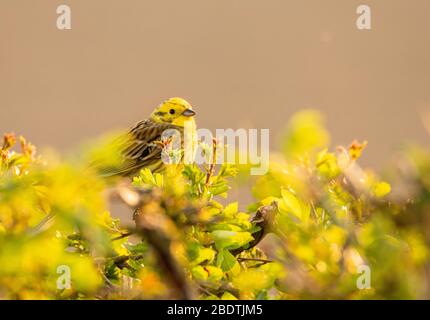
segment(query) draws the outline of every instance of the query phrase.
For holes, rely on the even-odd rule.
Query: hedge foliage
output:
[[[303,111],[290,119],[282,141],[281,152],[271,154],[270,171],[265,176],[249,177],[249,167],[228,165],[201,167],[195,165],[171,166],[161,175],[144,170],[129,184],[119,181],[105,181],[76,161],[62,159],[57,155],[38,156],[34,146],[21,137],[5,134],[0,151],[0,299],[168,299],[175,298],[208,299],[363,299],[430,298],[429,278],[430,208],[430,153],[419,147],[405,147],[395,166],[386,170],[384,182],[374,171],[360,167],[359,159],[367,144],[355,141],[348,147],[329,148],[330,138],[318,111]],[[228,196],[233,185],[235,189],[250,186],[255,200],[250,204],[238,203]],[[109,204],[112,198],[127,203],[120,209],[135,219],[121,222]],[[362,267],[367,265],[370,278],[370,287],[361,288],[366,271]],[[70,288],[64,276],[64,267],[70,271]]]

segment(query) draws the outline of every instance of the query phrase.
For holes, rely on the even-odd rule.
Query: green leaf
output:
[[[228,272],[234,268],[240,268],[239,264],[235,257],[227,250],[221,250],[218,254],[216,263],[218,267],[220,267],[224,272]]]
[[[206,281],[208,278],[208,274],[202,266],[197,266],[193,268],[192,267],[191,272],[192,276],[197,280],[202,281]]]
[[[288,213],[293,215],[305,222],[307,221],[310,214],[310,206],[306,204],[300,200],[290,191],[286,189],[281,190],[282,197],[282,201],[278,202],[280,213]]]
[[[222,164],[218,174],[218,177],[232,177],[236,176],[238,172],[237,168],[233,165],[231,164],[226,163]]]
[[[238,202],[234,202],[229,204],[224,208],[224,215],[227,217],[233,217],[236,212],[237,214],[238,210]]]
[[[133,178],[133,184],[137,186],[149,186],[162,187],[163,185],[163,176],[159,173],[155,173],[153,174],[150,169],[146,168],[141,170],[138,176]]]
[[[216,185],[212,185],[210,188],[210,192],[215,196],[217,195],[221,195],[225,193],[230,190],[230,187],[223,182]]]
[[[213,261],[216,252],[212,249],[210,248],[206,248],[199,245],[194,245],[196,246],[191,246],[191,248],[189,248],[188,253],[191,259],[191,264],[195,265],[200,264],[207,261],[209,263]]]
[[[324,150],[318,153],[317,156],[316,165],[317,169],[320,174],[328,179],[333,179],[340,175],[341,174],[341,170],[338,164],[338,162],[336,156],[332,153],[328,153],[326,148]]]
[[[226,293],[225,291],[221,297],[221,300],[238,300],[235,296],[230,293],[226,291]]]
[[[376,197],[381,198],[387,195],[387,194],[391,192],[391,185],[385,182],[378,182],[373,185],[372,190],[373,193]]]
[[[148,249],[148,245],[146,243],[142,242],[135,244],[125,243],[124,246],[129,250],[131,254],[135,255],[140,254],[146,253]]]
[[[205,269],[205,270],[208,274],[208,280],[210,281],[217,282],[221,280],[224,276],[224,275],[223,271],[219,268],[214,266],[207,266],[203,268]]]
[[[214,239],[216,248],[220,250],[223,249],[236,249],[241,247],[253,240],[252,235],[248,232],[224,231],[226,230],[216,230],[211,232],[213,239]]]
[[[192,274],[195,279],[200,281],[207,282],[205,281],[217,282],[221,280],[224,276],[224,275],[223,271],[219,268],[214,266],[195,266],[191,271]]]
[[[232,231],[237,231],[239,232],[244,231],[242,228],[236,225],[228,223],[218,223],[220,224],[216,224],[208,226],[208,230],[213,231],[217,230]]]

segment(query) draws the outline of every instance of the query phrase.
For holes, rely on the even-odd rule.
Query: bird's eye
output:
[[[170,109],[169,112],[169,113],[173,115],[174,113],[175,115],[175,110],[174,109]]]

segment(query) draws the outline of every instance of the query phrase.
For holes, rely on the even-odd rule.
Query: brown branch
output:
[[[164,211],[156,213],[152,211],[150,203],[146,204],[144,203],[138,210],[135,216],[136,229],[142,236],[153,250],[157,258],[160,267],[173,287],[175,288],[176,298],[180,299],[191,300],[195,298],[194,291],[189,282],[183,267],[175,256],[174,252],[172,252],[172,248],[177,241],[176,236],[170,231],[168,231],[162,227],[167,225],[171,222]],[[166,219],[160,223],[159,219]]]
[[[54,218],[55,214],[56,213],[49,213],[35,226],[27,231],[30,236],[34,236],[40,232],[46,224]]]
[[[212,153],[212,161],[207,171],[205,185],[208,185],[210,181],[210,179],[213,175],[215,170],[216,157],[217,157],[216,153],[217,149],[217,141],[214,137],[212,140],[212,148],[213,146]]]
[[[238,257],[237,260],[240,261],[254,261],[258,262],[269,263],[274,262],[271,260],[256,258],[246,258]]]
[[[201,283],[198,287],[199,291],[208,295],[212,295],[219,296],[226,292],[228,292],[232,294],[237,297],[240,295],[239,290],[233,287],[230,283],[222,282],[217,288],[209,287],[207,287],[202,284]]]
[[[132,235],[136,232],[133,231],[129,231],[129,232],[122,233],[122,234],[118,236],[111,239],[111,241],[119,240]]]
[[[130,264],[129,266],[127,262],[129,259],[140,259],[144,256],[141,254],[137,254],[139,255],[130,255],[118,256],[113,259],[114,264],[119,268],[121,269],[126,268],[130,268]]]

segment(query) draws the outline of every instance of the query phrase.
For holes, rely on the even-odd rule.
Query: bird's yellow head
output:
[[[181,98],[175,97],[176,98],[171,98],[165,101],[154,110],[151,115],[151,119],[156,122],[163,123],[170,123],[177,126],[184,127],[186,121],[193,120],[195,113],[192,109],[192,106],[185,100]]]

